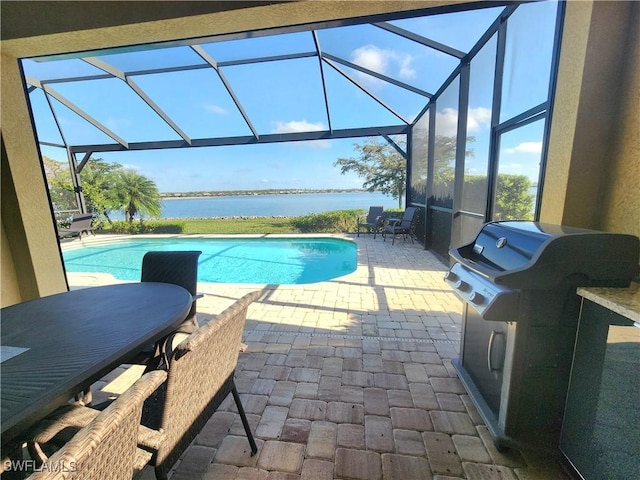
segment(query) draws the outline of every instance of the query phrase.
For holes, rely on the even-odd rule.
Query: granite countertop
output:
[[[582,287],[577,289],[578,295],[613,311],[633,321],[640,323],[640,283],[632,282],[629,288],[610,288]]]

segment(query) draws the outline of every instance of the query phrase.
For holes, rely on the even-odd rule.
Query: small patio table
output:
[[[103,286],[80,289],[40,298],[4,308],[0,312],[1,331],[0,396],[0,416],[2,445],[6,446],[22,432],[114,369],[130,360],[147,345],[167,335],[184,320],[191,306],[192,297],[187,290],[172,284],[146,282]]]

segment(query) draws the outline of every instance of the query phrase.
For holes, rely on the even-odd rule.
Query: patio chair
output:
[[[235,385],[234,378],[247,311],[250,304],[260,296],[260,292],[252,292],[241,298],[214,318],[191,334],[173,349],[166,351],[169,378],[145,401],[137,445],[145,450],[153,453],[150,464],[154,466],[157,478],[166,480],[169,470],[187,448],[228,394],[232,394],[251,448],[251,455],[257,454],[257,447]],[[87,407],[77,407],[73,417],[59,419],[47,428],[46,435],[36,431],[29,446],[30,451],[44,452],[44,442],[57,443],[59,436],[84,425],[97,415],[97,411]]]
[[[148,366],[144,372],[152,371],[157,368],[162,360],[163,352],[168,341],[173,341],[175,335],[178,343],[187,336],[178,334],[190,334],[198,328],[196,313],[197,287],[198,261],[201,251],[149,251],[143,257],[142,263],[141,282],[158,282],[174,284],[184,288],[191,293],[193,300],[191,308],[182,324],[169,336],[155,344],[147,345],[130,363]],[[90,388],[75,396],[76,401],[89,405],[92,400],[92,394]]]
[[[143,411],[143,424],[153,430],[143,429],[139,445],[156,451],[152,461],[158,479],[166,479],[169,471],[229,393],[232,394],[251,448],[252,456],[258,451],[234,382],[234,378],[248,306],[260,296],[260,292],[252,292],[241,298],[179,344],[170,354],[166,388],[161,388],[146,401]]]
[[[359,238],[360,227],[365,227],[370,234],[373,230],[375,240],[377,234],[381,228],[383,216],[383,206],[371,206],[367,215],[362,222],[360,217],[358,220],[357,227],[357,235]]]
[[[137,441],[142,411],[143,403],[167,378],[166,372],[156,371],[143,376],[122,395],[103,411],[94,416],[85,427],[78,431],[64,446],[48,459],[47,464],[50,468],[45,467],[29,476],[27,480],[97,479],[104,480],[130,480],[134,474],[142,469],[151,457],[150,453],[137,448]],[[87,409],[87,407],[68,405],[62,408],[69,414]]]
[[[143,257],[142,263],[141,282],[158,282],[174,284],[185,288],[193,297],[191,308],[182,324],[167,337],[154,345],[146,346],[131,363],[148,365],[146,371],[155,370],[159,365],[165,343],[172,341],[174,336],[181,340],[187,336],[177,334],[190,334],[198,328],[196,313],[196,300],[201,296],[197,294],[198,259],[202,251],[149,251]]]
[[[193,296],[193,302],[190,310],[184,322],[177,331],[184,333],[191,333],[197,329],[198,325],[196,315],[196,300],[202,296],[197,294],[198,259],[202,252],[200,251],[149,251],[144,256],[142,262],[141,282],[158,282],[174,284],[185,288]]]
[[[411,234],[411,230],[417,209],[417,207],[407,207],[403,215],[402,219],[393,219],[389,221],[387,225],[385,225],[382,233],[383,239],[386,242],[386,234],[388,233],[392,234],[392,245],[394,244],[396,235],[401,234],[406,238],[407,234],[411,239],[413,244],[413,238]]]
[[[71,225],[68,229],[58,229],[58,235],[59,239],[67,237],[77,237],[81,238],[83,233],[90,233],[94,234],[94,229],[92,226],[93,214],[89,213],[87,214],[78,215],[73,217]]]

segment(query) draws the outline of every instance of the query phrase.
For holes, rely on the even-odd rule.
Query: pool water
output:
[[[84,246],[80,248],[63,251],[63,258],[67,272],[95,272],[108,273],[120,280],[140,280],[142,259],[147,251],[201,250],[203,254],[199,257],[198,281],[220,283],[283,284],[306,284],[329,280],[355,271],[357,264],[357,248],[355,243],[347,240],[327,238],[307,238],[193,239],[189,238],[153,239],[144,238]]]

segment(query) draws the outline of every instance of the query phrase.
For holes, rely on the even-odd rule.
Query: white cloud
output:
[[[479,107],[475,108],[471,107],[468,112],[467,127],[468,133],[472,133],[476,131],[481,128],[490,126],[491,118],[491,110],[487,108],[483,107]]]
[[[209,104],[211,105],[204,105],[204,108],[206,111],[222,115],[224,115],[228,113],[226,109],[217,105]]]
[[[352,62],[360,66],[381,74],[393,77],[397,77],[403,80],[410,80],[415,78],[416,72],[411,65],[414,58],[409,54],[403,54],[390,49],[381,49],[374,45],[368,44],[353,51],[351,57]],[[381,81],[370,77],[365,74],[361,74],[360,80],[369,82],[370,85],[375,86],[381,85]]]
[[[305,119],[300,121],[296,121],[282,122],[280,121],[276,122],[276,129],[271,133],[291,133],[302,132],[317,131],[321,131],[326,129],[325,125],[321,122],[314,123],[308,122]]]
[[[353,63],[381,74],[386,74],[391,54],[391,50],[383,50],[373,45],[366,45],[353,51],[352,58]]]
[[[276,122],[276,128],[271,132],[276,134],[285,133],[310,132],[327,130],[327,127],[321,122],[313,123],[303,120],[301,121]],[[311,141],[295,142],[312,148],[329,148],[331,143],[327,140],[314,140]]]
[[[453,136],[457,136],[458,110],[448,107],[436,112],[436,126],[438,135]],[[489,127],[491,119],[491,111],[485,107],[469,108],[467,119],[467,130],[468,134],[472,134],[482,127]]]
[[[411,67],[411,63],[413,59],[412,55],[406,54],[400,61],[399,77],[404,80],[410,80],[415,79],[416,75],[416,71]]]
[[[506,154],[529,153],[540,154],[542,151],[542,142],[523,142],[513,148],[508,148],[503,150]]]
[[[446,136],[456,136],[457,134],[458,110],[448,107],[436,112],[436,134]]]

